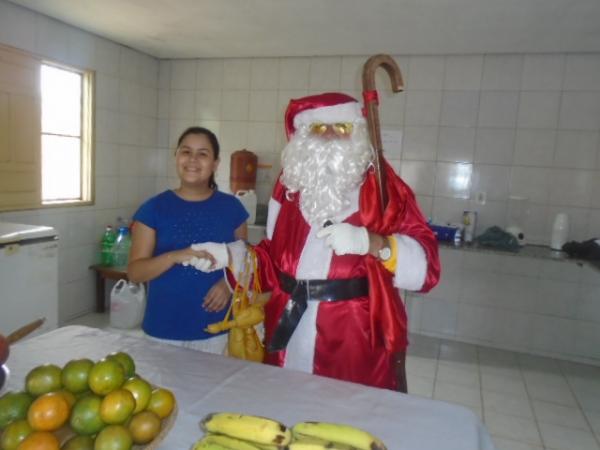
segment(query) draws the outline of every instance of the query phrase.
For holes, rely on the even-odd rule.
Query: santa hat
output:
[[[287,108],[285,115],[285,127],[288,140],[298,127],[302,125],[309,125],[313,123],[332,123],[349,122],[353,123],[357,120],[364,119],[360,105],[357,100],[350,96],[342,93],[324,93],[291,100]]]

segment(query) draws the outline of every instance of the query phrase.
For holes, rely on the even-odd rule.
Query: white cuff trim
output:
[[[247,251],[245,242],[242,240],[238,240],[227,244],[227,246],[231,254],[231,258],[230,265],[232,271],[235,278],[239,281],[241,273],[244,269],[244,265]]]
[[[281,204],[277,201],[271,197],[268,204],[268,212],[266,228],[266,233],[267,239],[271,240],[272,239],[275,226],[281,208]]]
[[[406,235],[395,234],[398,248],[397,261],[394,280],[394,286],[401,289],[416,291],[420,290],[424,284],[427,273],[427,268],[428,264],[426,255],[421,245],[414,239]]]

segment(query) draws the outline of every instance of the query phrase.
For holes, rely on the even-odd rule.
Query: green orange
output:
[[[121,425],[109,425],[100,431],[95,439],[94,450],[130,450],[133,444],[132,436],[127,428]]]
[[[62,388],[61,375],[61,368],[52,364],[47,364],[45,365],[37,366],[28,373],[25,380],[25,387],[27,392],[34,396],[38,396],[50,392],[59,390]]]
[[[90,436],[75,436],[65,442],[61,448],[61,450],[94,450],[94,439]]]
[[[8,392],[1,397],[0,398],[0,430],[6,426],[11,422],[15,420],[23,419],[26,417],[28,409],[34,398],[28,393],[24,392]]]
[[[12,422],[5,428],[0,437],[0,449],[5,450],[15,450],[20,443],[33,431],[27,420],[21,419]]]
[[[122,366],[125,372],[125,377],[129,378],[135,375],[135,369],[136,371],[135,363],[132,357],[128,353],[124,352],[115,352],[107,356],[107,359],[113,359],[119,362]]]
[[[166,389],[162,388],[158,388],[152,391],[149,403],[146,409],[149,411],[156,413],[158,417],[162,419],[168,417],[172,412],[174,408],[175,404],[175,398],[172,392]]]
[[[134,414],[142,411],[146,408],[150,400],[151,395],[152,391],[152,386],[145,380],[141,378],[137,377],[133,377],[124,382],[123,388],[131,392],[134,397],[136,402],[136,406],[134,410]]]
[[[102,398],[93,394],[88,394],[77,400],[72,410],[69,423],[72,429],[77,433],[81,435],[92,435],[98,433],[105,425],[100,416],[100,407],[102,402]]]
[[[129,423],[128,427],[133,439],[133,442],[137,444],[146,444],[153,440],[159,433],[161,429],[161,419],[154,413],[150,411],[142,411],[141,413],[135,414]]]
[[[88,384],[88,377],[90,371],[94,365],[94,362],[89,359],[80,359],[76,360],[71,360],[62,368],[61,381],[65,389],[75,394],[81,393],[86,391],[89,389]]]
[[[117,389],[106,395],[102,400],[100,408],[100,416],[103,421],[108,424],[123,424],[132,414],[136,406],[136,402],[132,393],[125,389]]]
[[[113,359],[106,358],[96,363],[91,369],[88,378],[88,383],[91,390],[98,395],[105,395],[112,391],[121,387],[125,380],[125,373],[121,364]]]

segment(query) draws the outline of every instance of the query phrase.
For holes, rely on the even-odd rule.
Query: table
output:
[[[136,361],[137,372],[152,383],[172,390],[177,398],[179,412],[174,426],[158,450],[187,450],[203,435],[197,423],[209,412],[232,411],[271,417],[289,425],[306,420],[333,421],[358,426],[373,433],[382,439],[390,450],[494,450],[491,439],[477,416],[465,408],[447,403],[284,369],[186,349],[148,340],[144,338],[79,326],[69,326],[14,344],[7,364],[11,370],[8,389],[21,390],[26,373],[37,365],[44,363],[65,364],[68,360],[85,357],[97,360],[111,352],[121,350],[130,353]]]
[[[105,279],[117,280],[122,279],[128,280],[127,272],[125,267],[114,267],[99,265],[93,265],[89,267],[90,270],[94,270],[96,274],[96,312],[102,313],[105,312]]]

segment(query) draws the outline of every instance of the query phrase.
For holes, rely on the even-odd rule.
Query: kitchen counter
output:
[[[600,261],[593,261],[574,258],[569,257],[567,253],[560,251],[554,250],[547,246],[537,245],[527,245],[521,248],[516,252],[492,248],[475,244],[462,244],[458,246],[444,242],[439,242],[440,248],[460,250],[471,252],[495,254],[505,256],[510,256],[532,258],[577,264],[581,266],[586,265],[594,268],[600,272]]]

